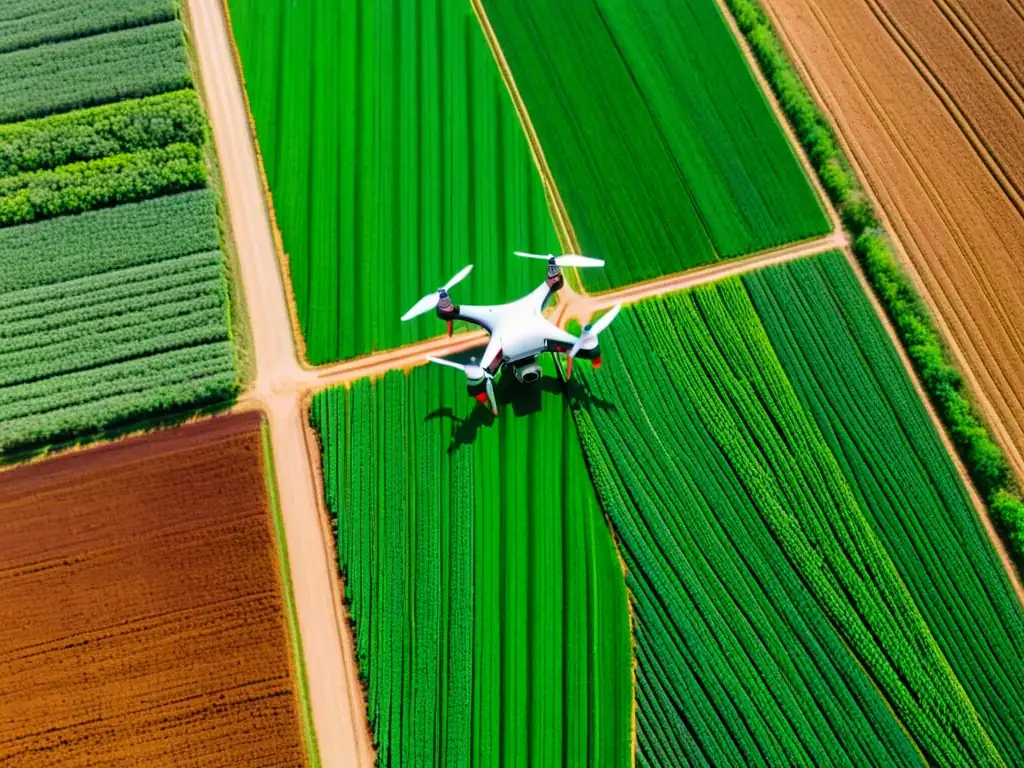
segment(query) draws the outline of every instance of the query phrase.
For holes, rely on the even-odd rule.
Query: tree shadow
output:
[[[612,411],[617,410],[616,405],[593,394],[579,381],[566,382],[557,376],[546,375],[538,382],[529,385],[519,382],[511,371],[505,371],[495,383],[495,397],[498,404],[499,416],[495,417],[488,408],[482,405],[475,405],[467,417],[461,417],[449,406],[439,407],[427,415],[426,420],[447,419],[452,423],[451,440],[447,453],[452,456],[460,447],[474,443],[482,429],[492,427],[502,418],[524,418],[538,412],[544,407],[557,407],[549,395],[559,395],[563,397],[563,407],[574,408],[584,407]]]

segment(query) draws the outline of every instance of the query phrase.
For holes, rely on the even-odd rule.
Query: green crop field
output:
[[[311,418],[321,437],[327,505],[337,528],[338,555],[354,620],[358,661],[368,685],[368,713],[378,747],[378,765],[631,765],[631,653],[625,587],[619,561],[587,475],[571,418],[555,379],[539,391],[498,384],[499,402],[518,392],[519,399],[502,404],[497,423],[466,395],[463,380],[448,369],[432,366],[316,395]]]
[[[0,457],[89,434],[142,419],[229,400],[235,392],[236,378],[230,332],[223,259],[220,253],[215,194],[210,190],[198,191],[0,230],[0,375]]]
[[[295,5],[276,0],[229,0],[231,19],[275,211],[289,265],[299,319],[310,363],[321,364],[436,336],[444,329],[433,315],[402,324],[399,316],[422,295],[442,284],[466,263],[475,263],[475,272],[457,289],[456,300],[473,304],[512,300],[543,280],[543,266],[513,256],[512,251],[557,252],[558,244],[547,210],[543,188],[513,107],[469,3],[338,3],[326,0]]]
[[[1024,677],[1024,615],[949,456],[939,440],[918,397],[852,271],[838,254],[746,276],[744,281],[772,345],[803,406],[814,418],[869,519],[990,734],[1009,764],[1020,764],[1024,757],[1024,704],[1017,692]]]
[[[950,461],[855,278],[839,253],[639,304],[624,313],[603,345],[610,376],[580,368],[586,399],[575,413],[600,498],[618,534],[636,603],[638,762],[649,766],[706,760],[712,763],[893,765],[926,762],[949,765],[1011,765],[1020,763],[1021,701],[1013,691],[1021,677],[1024,617]]]
[[[70,0],[5,0],[0,10],[0,53],[55,42],[175,19],[178,0],[91,0],[85,2]]]
[[[608,259],[607,269],[588,271],[581,276],[587,288],[602,290],[825,233],[830,228],[821,206],[714,0],[582,0],[578,2],[483,2],[532,121],[584,253]]]
[[[184,28],[178,20],[164,22],[0,54],[0,123],[39,117],[60,112],[184,88],[192,84],[184,42]]]

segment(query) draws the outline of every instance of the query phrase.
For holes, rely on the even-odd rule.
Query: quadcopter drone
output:
[[[454,320],[459,319],[478,325],[491,336],[479,364],[474,360],[467,365],[435,357],[427,357],[429,361],[462,370],[466,374],[469,394],[497,415],[497,404],[494,396],[493,379],[502,367],[511,367],[520,383],[535,383],[542,377],[542,370],[536,359],[544,352],[567,354],[566,376],[570,378],[574,357],[589,359],[594,367],[599,367],[601,362],[598,335],[609,326],[622,305],[616,305],[593,325],[587,324],[579,337],[562,330],[545,318],[542,312],[549,298],[564,286],[562,267],[599,267],[605,265],[603,260],[572,254],[557,256],[516,252],[517,256],[548,260],[547,277],[543,283],[524,297],[505,304],[485,306],[454,305],[448,292],[471,272],[472,264],[463,268],[443,286],[419,300],[401,319],[405,322],[434,308],[438,317],[445,321],[450,337]]]

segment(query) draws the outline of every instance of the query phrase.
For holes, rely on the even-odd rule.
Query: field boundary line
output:
[[[263,453],[264,475],[268,498],[269,514],[274,535],[279,577],[283,594],[291,655],[295,670],[299,712],[307,758],[310,762],[310,768],[320,768],[321,764],[308,689],[308,678],[291,581],[291,569],[284,529],[279,503],[275,467],[270,440],[269,423],[261,409],[260,435]]]
[[[567,253],[581,253],[581,249],[570,219],[545,156],[543,149],[502,49],[484,8],[482,0],[469,0],[512,101],[528,143],[548,199],[550,212],[561,244]]]

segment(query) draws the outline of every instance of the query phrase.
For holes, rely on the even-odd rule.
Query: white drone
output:
[[[541,285],[522,298],[505,304],[486,306],[454,305],[447,292],[466,277],[472,269],[472,264],[463,268],[442,287],[418,301],[401,319],[405,322],[434,308],[438,317],[446,321],[448,334],[452,335],[452,321],[459,319],[478,325],[488,332],[490,338],[480,362],[466,365],[436,357],[427,357],[430,361],[462,370],[466,374],[469,394],[497,415],[497,404],[494,396],[493,379],[502,366],[512,367],[519,382],[534,383],[542,377],[542,371],[536,357],[545,352],[567,353],[567,377],[571,375],[573,358],[580,357],[591,360],[594,367],[599,367],[601,362],[598,334],[607,328],[620,310],[621,305],[616,305],[592,325],[586,325],[579,338],[561,329],[541,315],[547,300],[565,285],[561,267],[599,267],[605,265],[603,260],[577,255],[544,255],[516,252],[518,256],[548,260],[547,278]]]

